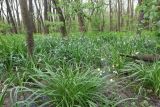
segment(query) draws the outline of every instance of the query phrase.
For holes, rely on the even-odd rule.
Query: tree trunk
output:
[[[33,54],[34,45],[33,32],[32,26],[31,19],[29,11],[27,7],[27,0],[19,0],[20,2],[21,11],[23,22],[26,28],[27,34],[27,47],[29,56],[32,56]]]
[[[39,23],[38,24],[39,26],[37,27],[42,29],[38,31],[43,31],[44,29],[44,24],[42,16],[41,11],[42,10],[39,2],[41,2],[39,0],[38,1],[38,5],[36,1],[38,0],[36,0],[34,0],[35,5],[37,12],[37,19]]]
[[[48,6],[48,10],[50,14],[54,14],[52,12],[52,1],[49,0],[48,2],[49,2]],[[51,17],[50,15],[48,20],[50,21],[53,21],[52,15]]]
[[[117,27],[118,29],[116,30],[120,31],[121,23],[121,8],[120,4],[121,6],[120,0],[117,1],[118,9],[118,17],[117,21],[118,19]]]
[[[8,20],[6,21],[9,22],[8,18],[6,14],[6,12],[4,12],[3,6],[3,2],[5,1],[2,0],[1,3],[1,8],[0,8],[2,16],[3,16],[4,21]]]
[[[16,10],[17,22],[17,26],[21,27],[20,26],[20,20],[19,13],[19,9],[18,11],[19,7],[18,0],[15,0],[16,4]]]
[[[123,2],[124,1],[120,0],[120,22],[121,26],[120,24],[120,29],[123,28],[124,23],[123,14]]]
[[[33,16],[34,12],[33,7],[33,0],[29,0],[29,10],[30,16],[32,27],[34,33],[36,33],[36,28],[34,22],[33,18],[34,19],[33,17],[34,15]]]
[[[3,18],[2,11],[3,6],[2,8],[3,4],[3,1],[0,1],[0,8],[1,6],[0,11],[0,20],[4,19]]]
[[[130,8],[131,6],[131,17],[133,21],[134,13],[134,0],[132,0],[131,4]]]
[[[78,17],[79,29],[80,32],[86,32],[85,25],[84,18],[82,10],[81,9],[78,13]]]
[[[10,7],[8,0],[6,0],[7,11],[10,18],[10,22],[11,22],[13,28],[13,32],[16,33],[17,33],[17,30],[16,25],[14,21]]]
[[[111,0],[109,0],[109,4],[110,16],[110,31],[112,31],[113,27],[112,28],[113,23],[112,19],[113,21],[112,16],[112,4]]]
[[[53,0],[53,2],[55,6],[57,13],[58,13],[60,22],[62,22],[62,24],[60,28],[60,30],[62,34],[63,37],[66,37],[67,35],[66,24],[64,16],[62,11],[60,7],[59,6],[59,1],[57,0]]]
[[[48,2],[47,1],[49,0],[44,0],[44,20],[45,22],[48,21],[48,12],[47,14],[48,10]],[[49,28],[47,27],[50,27],[46,24],[45,23],[44,29],[44,33],[47,34],[49,33]]]

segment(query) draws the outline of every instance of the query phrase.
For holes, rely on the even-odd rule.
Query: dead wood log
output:
[[[131,58],[135,60],[141,60],[147,62],[153,62],[160,61],[160,55],[155,54],[155,55],[150,54],[146,54],[142,55],[141,54],[135,55],[130,55],[120,54],[120,56]]]

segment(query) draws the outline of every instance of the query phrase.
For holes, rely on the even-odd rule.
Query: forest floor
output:
[[[120,101],[116,103],[116,107],[160,107],[160,98],[153,94],[150,94],[146,96],[142,95],[136,95],[138,94],[134,91],[132,86],[127,86],[126,88],[126,85],[128,85],[128,82],[125,82],[117,84],[119,80],[117,78],[116,81],[113,82],[111,86],[106,89],[106,93],[104,94],[108,97],[111,98],[111,99],[115,97],[117,101]],[[8,91],[8,93],[5,98],[4,102],[3,107],[11,107],[10,93],[10,91]],[[19,96],[18,100],[22,100],[28,96],[30,95],[27,92],[26,94],[22,94],[24,95]],[[110,81],[110,79],[107,79],[107,81]],[[33,105],[34,106],[29,106],[32,107],[37,107]],[[111,77],[109,78],[115,78],[113,77],[115,76]],[[43,107],[47,107],[49,106],[45,106]],[[1,86],[2,86],[2,84],[0,85]],[[0,90],[1,89],[3,88],[0,88]]]
[[[132,89],[135,87],[131,86],[126,87],[126,85],[129,85],[124,83],[120,85],[114,85],[114,87],[112,87],[111,91],[112,93],[114,92],[114,94],[117,93],[115,94],[119,96],[117,97],[119,101],[117,104],[117,107],[160,107],[160,98],[155,95],[156,94],[142,95],[137,95],[137,91],[136,93],[135,90]],[[112,94],[109,94],[109,96],[112,95]],[[114,91],[113,90],[114,88]],[[118,104],[119,103],[121,104]]]
[[[109,107],[160,107],[160,99],[159,95],[160,91],[160,72],[160,64],[157,62],[149,63],[143,62],[138,63],[133,59],[120,56],[120,53],[131,55],[137,53],[146,54],[154,54],[159,53],[160,43],[156,36],[154,38],[152,33],[148,33],[141,37],[128,36],[128,33],[100,33],[98,34],[87,34],[90,36],[82,37],[75,35],[67,41],[63,41],[60,37],[46,37],[36,36],[35,41],[36,45],[34,54],[34,61],[28,60],[26,53],[26,45],[23,37],[19,36],[14,36],[10,37],[8,36],[0,38],[0,58],[0,68],[1,72],[0,79],[0,91],[1,89],[0,98],[0,104],[3,103],[3,107],[12,107],[11,103],[25,99],[31,95],[25,90],[23,94],[18,94],[18,87],[25,86],[23,81],[29,80],[32,75],[37,76],[35,81],[42,86],[46,84],[55,87],[53,83],[52,78],[56,78],[55,80],[60,84],[57,89],[61,89],[66,88],[66,86],[70,85],[68,89],[74,89],[77,85],[74,87],[72,87],[73,83],[66,82],[65,87],[60,83],[63,83],[61,79],[69,81],[70,80],[75,79],[74,85],[79,79],[79,77],[84,78],[84,82],[82,79],[79,84],[86,84],[86,80],[88,83],[88,78],[92,80],[91,83],[94,85],[90,87],[99,86],[100,83],[94,84],[93,80],[100,79],[104,76],[106,85],[103,93],[109,101]],[[47,74],[49,83],[42,83],[45,81],[41,77],[50,71],[54,72],[55,74],[51,76]],[[79,72],[79,76],[74,78],[70,79],[72,74],[66,74],[66,70]],[[92,72],[96,71],[100,77],[87,77],[85,73],[88,71]],[[50,88],[48,87],[44,93],[50,93]],[[65,74],[59,75],[57,71],[61,71]],[[105,106],[100,106],[88,106],[91,107],[107,107]],[[3,90],[5,92],[5,86],[7,86],[7,90],[4,95]],[[26,86],[28,90],[32,90],[30,86]],[[63,78],[62,79],[63,75],[67,76],[67,79]],[[90,86],[84,85],[85,89]],[[36,107],[38,106],[32,105],[32,107]],[[13,93],[13,98],[10,97]],[[59,76],[55,77],[54,75],[58,75]],[[42,91],[44,91],[42,87]],[[52,87],[51,90],[52,93]]]

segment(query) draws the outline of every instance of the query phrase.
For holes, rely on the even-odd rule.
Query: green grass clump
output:
[[[116,75],[121,74],[126,74],[138,81],[140,85],[145,87],[147,86],[152,87],[152,90],[157,94],[159,94],[159,64],[149,65],[142,66],[142,64],[133,64],[128,66],[129,68],[125,69],[125,66],[129,63],[134,61],[128,58],[122,57],[121,58],[120,53],[132,55],[138,52],[143,54],[147,53],[154,54],[159,52],[158,48],[159,44],[157,37],[151,36],[144,34],[144,36],[139,37],[135,36],[131,36],[131,33],[111,33],[89,33],[84,36],[78,36],[81,34],[75,34],[71,36],[66,40],[59,37],[47,36],[42,36],[38,35],[34,37],[35,41],[34,55],[32,60],[29,59],[27,55],[26,42],[23,36],[11,36],[13,37],[6,36],[0,37],[0,79],[3,80],[7,79],[5,84],[10,83],[10,87],[22,87],[27,85],[24,83],[32,78],[36,87],[32,87],[28,86],[24,89],[30,89],[35,95],[32,94],[32,96],[37,96],[37,98],[33,98],[33,99],[37,104],[41,104],[43,102],[37,103],[38,96],[47,96],[48,100],[46,102],[62,107],[79,106],[86,107],[90,106],[91,107],[98,105],[107,106],[110,102],[105,102],[106,98],[103,93],[103,89],[106,85],[108,81],[104,81],[104,78],[100,77],[99,72],[104,72],[104,70],[106,74],[111,74],[116,71]],[[123,69],[124,67],[125,71],[120,71]]]
[[[160,95],[160,62],[156,62],[158,63],[155,63],[152,65],[148,67],[147,65],[147,67],[143,67],[139,72],[138,74],[140,77],[142,81],[142,83],[141,85],[145,86],[143,87],[147,87],[147,88],[152,90],[155,94]]]
[[[89,69],[88,71],[83,72],[79,72],[79,70],[78,69],[73,71],[74,70],[68,69],[67,71],[67,69],[62,71],[60,70],[56,72],[53,72],[53,71],[49,69],[45,72],[36,69],[36,74],[34,75],[30,75],[30,76],[34,82],[33,84],[34,84],[33,88],[29,88],[33,91],[31,92],[35,95],[30,94],[32,96],[36,95],[37,97],[38,98],[31,102],[33,103],[34,102],[37,106],[44,105],[60,107],[91,107],[102,106],[106,107],[107,106],[111,103],[103,93],[105,93],[106,83],[106,77],[102,77],[96,72]],[[28,105],[31,105],[30,100],[33,100],[31,99],[26,99],[29,101],[22,101],[24,102],[28,102]],[[41,97],[44,95],[46,100],[42,100]],[[42,101],[38,101],[38,99],[40,100]],[[18,96],[18,91],[17,94]]]
[[[143,77],[144,75],[143,79],[144,77],[144,84],[147,88],[149,85],[149,88],[153,89],[154,92],[158,95],[160,95],[160,62],[153,64],[152,66],[148,68],[144,71],[143,70],[144,74]]]
[[[134,63],[130,64],[127,65],[124,69],[129,75],[136,84],[134,85],[137,85],[139,89],[142,88],[147,88],[148,90],[152,90],[152,92],[153,92],[157,95],[159,96],[160,94],[160,62],[155,62],[157,63],[150,64],[148,65],[143,63],[139,64]]]
[[[6,95],[7,90],[7,86],[4,86],[2,90],[0,90],[0,107],[2,107],[3,106]],[[2,88],[2,83],[1,86]]]

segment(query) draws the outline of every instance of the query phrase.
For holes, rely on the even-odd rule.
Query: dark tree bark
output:
[[[62,24],[60,28],[60,32],[61,31],[63,37],[66,37],[67,36],[66,23],[62,10],[60,6],[59,5],[59,1],[57,0],[53,0],[53,2],[55,6],[57,12],[59,16],[59,20],[63,23]]]
[[[19,0],[21,9],[21,11],[23,22],[26,28],[27,34],[27,45],[28,53],[31,57],[33,55],[34,43],[33,35],[33,31],[32,26],[31,19],[29,11],[27,7],[27,1],[25,0]]]
[[[131,6],[130,8],[131,4],[131,2],[132,1],[128,0],[128,1],[127,5],[128,3],[127,10],[127,17],[128,15],[126,22],[127,20],[126,25],[126,29],[128,29],[129,31],[130,27],[130,12]]]
[[[102,15],[102,23],[100,25],[100,31],[103,32],[105,27],[105,16],[103,12],[101,13]]]
[[[83,12],[83,8],[82,10],[80,6],[82,4],[81,0],[75,0],[76,4],[78,4],[76,10],[75,8],[75,12],[76,12],[78,17],[79,31],[82,32],[86,32],[85,23],[85,19],[84,18],[85,16]]]
[[[2,18],[3,16],[3,20],[9,22],[9,21],[5,12],[4,11],[3,6],[4,0],[1,0],[0,3],[1,1],[0,5],[1,3],[1,9],[0,7]]]
[[[35,18],[33,18],[34,16],[33,4],[33,0],[29,0],[29,11],[30,15],[31,19],[30,17],[31,21],[32,27],[34,33],[36,33],[36,29],[35,24],[33,19]]]
[[[11,10],[12,14],[15,24],[17,24],[16,19],[16,15],[15,11],[16,9],[14,7],[15,3],[14,5],[15,0],[11,0],[10,2],[9,0],[10,8],[12,11]]]
[[[135,60],[141,60],[147,62],[153,62],[160,61],[160,55],[156,54],[157,55],[147,54],[142,55],[144,54],[132,55],[130,55],[120,54],[120,56],[131,58]]]
[[[20,26],[20,20],[19,13],[19,9],[18,11],[19,7],[18,0],[15,0],[16,6],[16,10],[17,22],[17,26],[21,27]]]
[[[133,21],[134,13],[134,0],[131,0],[131,7],[130,5],[131,9],[131,17]]]
[[[120,0],[117,1],[118,9],[118,17],[117,21],[118,19],[117,27],[118,29],[116,30],[120,31],[121,23],[121,8],[120,4],[121,6]]]
[[[35,5],[37,12],[37,19],[39,23],[38,22],[38,26],[39,32],[42,32],[44,29],[44,24],[41,10],[42,10],[41,6],[40,5],[40,1],[39,0],[38,1],[38,5],[36,1],[38,0],[36,0],[34,0]]]
[[[0,11],[0,20],[4,19],[3,18],[2,11],[3,6],[2,8],[3,4],[3,2],[4,1],[0,0],[0,8],[1,6]]]
[[[123,13],[123,2],[124,1],[120,0],[120,25],[121,23],[120,28],[121,31],[121,27],[122,29],[124,24]]]
[[[15,33],[17,33],[17,30],[16,25],[14,21],[12,13],[10,7],[8,0],[6,0],[7,11],[10,19],[11,24],[12,24],[14,34]]]
[[[82,10],[81,9],[78,13],[78,18],[79,28],[80,32],[86,32],[85,25],[84,18]]]
[[[112,19],[113,21],[112,16],[112,4],[111,0],[109,0],[109,4],[110,16],[110,31],[112,31],[113,27],[112,28],[113,23]]]
[[[49,3],[48,6],[48,11],[50,14],[54,14],[52,12],[52,1],[50,0],[47,2]],[[50,15],[48,20],[51,21],[53,21],[53,19],[51,15]]]
[[[48,2],[47,1],[49,0],[44,0],[44,21],[48,21],[48,12],[47,14],[48,10]],[[44,33],[47,34],[49,33],[49,26],[46,24],[45,23],[44,29]]]

